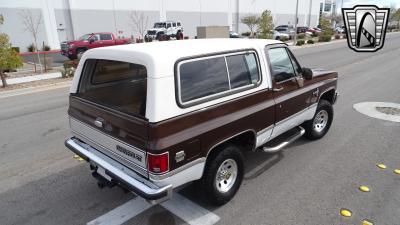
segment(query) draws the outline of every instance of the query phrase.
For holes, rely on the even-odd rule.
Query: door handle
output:
[[[278,87],[280,88],[273,88],[272,91],[274,92],[278,92],[283,90],[285,88],[282,87]]]

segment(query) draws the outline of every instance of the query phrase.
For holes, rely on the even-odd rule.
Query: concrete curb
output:
[[[39,74],[37,75],[27,76],[19,77],[15,78],[7,79],[7,83],[11,85],[11,84],[15,84],[26,83],[34,81],[45,80],[49,79],[58,78],[62,77],[62,76],[61,72],[54,72],[52,73]]]
[[[35,87],[24,88],[13,90],[6,91],[0,92],[0,99],[5,98],[22,95],[34,93],[51,90],[68,87],[72,86],[71,85],[72,81],[67,81],[63,82],[59,82],[59,83],[43,85]]]
[[[314,44],[306,44],[302,46],[298,46],[290,45],[288,46],[292,49],[300,49],[304,48],[315,47],[327,45],[338,43],[345,42],[348,40],[346,39],[341,39],[339,40],[332,41],[330,42],[326,42],[320,43],[318,42]]]

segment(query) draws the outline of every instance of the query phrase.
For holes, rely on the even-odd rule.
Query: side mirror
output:
[[[94,38],[90,38],[89,41],[90,44],[94,42],[95,41]]]
[[[313,77],[313,73],[311,69],[307,68],[302,68],[302,76],[307,80],[311,80]]]

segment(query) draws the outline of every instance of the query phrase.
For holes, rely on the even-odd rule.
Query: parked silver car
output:
[[[290,35],[286,33],[282,33],[278,31],[274,30],[272,31],[273,33],[273,39],[276,40],[290,39]]]
[[[287,34],[289,37],[290,40],[295,34],[295,30],[294,32],[293,26],[287,25],[279,25],[281,26],[277,26],[274,30],[280,32],[278,33]]]

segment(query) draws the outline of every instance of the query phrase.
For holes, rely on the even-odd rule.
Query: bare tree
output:
[[[142,12],[135,11],[131,11],[129,17],[129,18],[133,31],[139,33],[141,39],[145,39],[142,37],[144,37],[147,31],[148,25],[148,16],[144,16],[146,15]]]
[[[335,25],[339,24],[343,24],[343,19],[342,15],[334,14],[330,15],[323,15],[326,19],[330,20],[331,24],[334,23]]]
[[[40,25],[42,24],[42,17],[41,13],[37,16],[33,14],[31,10],[25,9],[20,11],[20,14],[25,31],[29,32],[32,35],[34,42],[36,54],[41,68],[41,72],[43,72],[43,69],[41,65],[41,62],[38,50],[38,37]],[[35,65],[35,69],[36,71],[36,67]]]
[[[241,18],[241,23],[247,25],[250,30],[250,37],[253,37],[255,28],[256,28],[258,23],[259,23],[260,19],[260,17],[255,15],[249,15]]]

